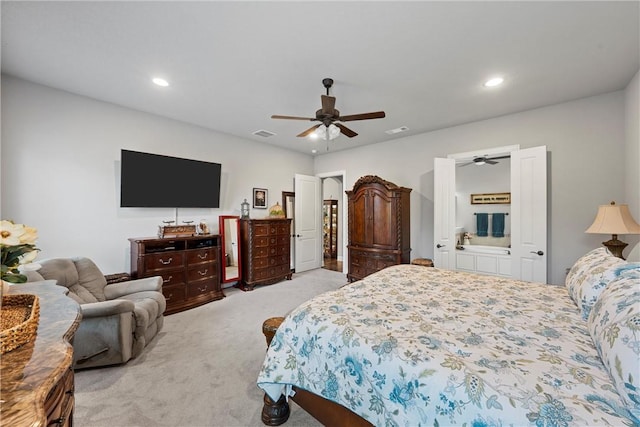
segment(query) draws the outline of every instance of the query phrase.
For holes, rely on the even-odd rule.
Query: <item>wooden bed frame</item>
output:
[[[346,408],[336,403],[305,390],[294,387],[295,395],[289,398],[325,426],[350,427],[369,427],[373,426],[372,424],[358,415]],[[265,393],[263,401],[264,402],[261,419],[264,424],[270,426],[278,426],[284,423],[288,420],[290,412],[289,404],[283,395],[276,403]],[[278,327],[284,319],[283,317],[268,318],[263,324],[262,330],[267,342],[268,347]]]

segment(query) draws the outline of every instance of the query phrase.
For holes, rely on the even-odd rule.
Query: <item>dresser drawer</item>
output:
[[[47,425],[52,426],[69,426],[73,424],[71,418],[74,405],[74,376],[73,371],[70,367],[58,382],[50,391],[45,402],[45,410],[47,414]]]
[[[290,251],[290,246],[288,243],[283,245],[278,245],[276,248],[276,254],[279,256],[287,256],[288,258]]]
[[[215,279],[208,279],[206,280],[200,280],[200,281],[187,284],[187,294],[188,298],[196,297],[199,295],[207,294],[213,292],[215,289]]]
[[[177,285],[163,286],[162,288],[162,292],[165,297],[168,307],[172,305],[178,304],[184,302],[186,298],[186,285],[183,283]]]
[[[163,253],[153,254],[149,254],[145,256],[145,266],[146,270],[155,270],[162,269],[179,268],[183,266],[184,262],[184,252],[165,252]]]
[[[268,236],[257,236],[253,238],[252,242],[252,246],[255,248],[268,247],[270,243],[270,240]]]
[[[286,236],[287,240],[290,236],[290,228],[289,224],[277,224],[276,227],[276,234]]]
[[[253,235],[256,236],[268,236],[270,233],[270,225],[268,224],[255,224],[253,228]]]
[[[163,286],[180,284],[185,282],[185,275],[183,270],[175,270],[171,271],[162,271],[157,274],[162,277],[163,282]]]
[[[192,267],[187,270],[188,283],[208,278],[216,277],[217,271],[216,264],[212,263],[204,264],[194,267]]]
[[[187,264],[190,265],[210,261],[217,261],[217,251],[211,247],[207,249],[202,249],[192,250],[187,252]]]

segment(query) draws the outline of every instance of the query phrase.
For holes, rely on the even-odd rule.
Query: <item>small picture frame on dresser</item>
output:
[[[268,193],[268,189],[258,188],[253,188],[253,208],[260,209],[266,209],[267,207]]]

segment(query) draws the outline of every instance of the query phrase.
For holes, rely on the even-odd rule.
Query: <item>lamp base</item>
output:
[[[629,245],[617,239],[617,235],[613,233],[612,239],[601,243],[607,247],[610,252],[615,256],[620,258],[624,260],[625,259],[622,254],[623,250]]]

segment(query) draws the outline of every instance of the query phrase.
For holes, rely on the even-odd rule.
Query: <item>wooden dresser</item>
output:
[[[71,426],[73,422],[74,398],[73,349],[70,343],[79,325],[81,317],[79,305],[72,299],[66,296],[68,289],[58,285],[52,280],[12,285],[9,294],[35,294],[39,297],[40,315],[36,339],[31,342],[0,356],[0,397],[0,424],[4,426]]]
[[[257,285],[264,285],[276,283],[286,278],[290,280],[292,276],[290,264],[290,253],[291,219],[270,219],[240,219],[241,241],[242,271],[242,279],[238,286],[244,290],[252,290]]]
[[[163,279],[162,291],[167,301],[167,308],[164,314],[171,314],[189,309],[224,297],[221,287],[220,260],[220,248],[221,240],[219,235],[205,235],[201,236],[166,238],[130,238],[131,246],[131,273],[133,278],[140,278],[160,275]]]
[[[353,189],[346,192],[348,197],[348,272],[347,277],[349,281],[359,280],[388,266],[410,262],[410,195],[411,189],[398,186],[377,176],[369,175],[360,178],[354,185]]]

